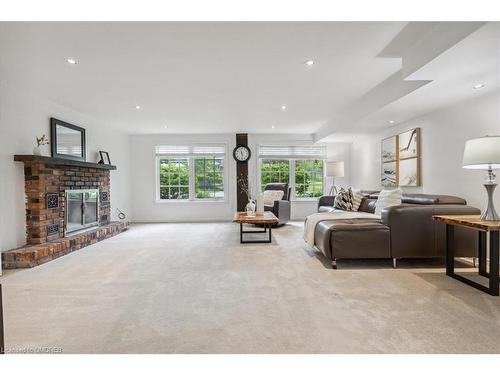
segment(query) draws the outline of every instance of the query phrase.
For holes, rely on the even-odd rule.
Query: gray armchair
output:
[[[270,206],[265,205],[263,210],[273,212],[275,216],[279,219],[279,225],[284,225],[289,221],[291,217],[290,196],[291,192],[291,188],[289,188],[287,183],[267,183],[264,190],[280,190],[284,192],[283,199],[274,202],[274,205]]]

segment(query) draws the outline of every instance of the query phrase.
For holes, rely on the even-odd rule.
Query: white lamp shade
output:
[[[487,136],[485,137],[468,140],[465,145],[463,160],[463,168],[472,169],[500,169],[500,136]]]
[[[330,161],[332,162],[327,162],[326,175],[329,177],[344,177],[344,162],[342,161]]]

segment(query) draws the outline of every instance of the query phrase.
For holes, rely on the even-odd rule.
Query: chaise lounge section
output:
[[[331,262],[335,269],[337,259],[371,259],[392,258],[394,267],[396,267],[396,260],[402,258],[423,258],[446,257],[446,229],[444,224],[432,220],[433,215],[475,215],[480,213],[479,209],[467,205],[465,200],[458,197],[445,195],[405,194],[402,200],[403,204],[382,209],[381,219],[331,219],[320,221],[316,226],[314,234],[315,245]],[[477,239],[473,231],[465,228],[456,228],[456,256],[467,257],[477,257],[478,251]],[[370,191],[363,191],[364,196],[358,211],[371,213],[375,212],[375,203],[378,197],[378,192]],[[319,199],[318,212],[335,212],[339,210],[333,207],[335,196],[324,196]]]

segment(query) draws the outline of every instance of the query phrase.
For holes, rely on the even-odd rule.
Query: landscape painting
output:
[[[419,175],[419,158],[411,158],[409,159],[400,160],[399,165],[399,182],[400,186],[420,186]]]
[[[382,163],[394,161],[397,159],[397,136],[392,136],[390,137],[382,140]]]
[[[399,159],[405,159],[415,157],[419,157],[420,128],[416,128],[407,131],[403,133],[399,134]]]
[[[397,163],[398,162],[394,161],[392,162],[382,163],[381,185],[384,187],[396,187],[398,183],[397,168]]]

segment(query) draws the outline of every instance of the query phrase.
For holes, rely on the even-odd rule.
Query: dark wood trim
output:
[[[86,161],[86,131],[84,128],[62,121],[55,118],[50,118],[50,132],[51,138],[50,142],[51,144],[51,157],[57,157],[63,159],[82,161]],[[57,135],[56,126],[60,125],[67,128],[75,130],[80,132],[81,136],[82,156],[76,156],[60,154],[57,153]]]
[[[111,165],[94,163],[67,159],[50,157],[45,156],[31,155],[14,155],[14,161],[22,162],[26,164],[33,163],[42,163],[50,165],[70,166],[83,167],[89,168],[111,170],[116,170],[117,166]]]
[[[236,183],[237,191],[237,211],[245,211],[246,204],[248,203],[248,197],[246,193],[242,188],[240,182],[241,180],[245,181],[248,187],[248,161],[244,162],[237,162],[236,165],[237,179]],[[243,146],[248,147],[248,134],[244,133],[240,134],[236,134],[236,147]]]

